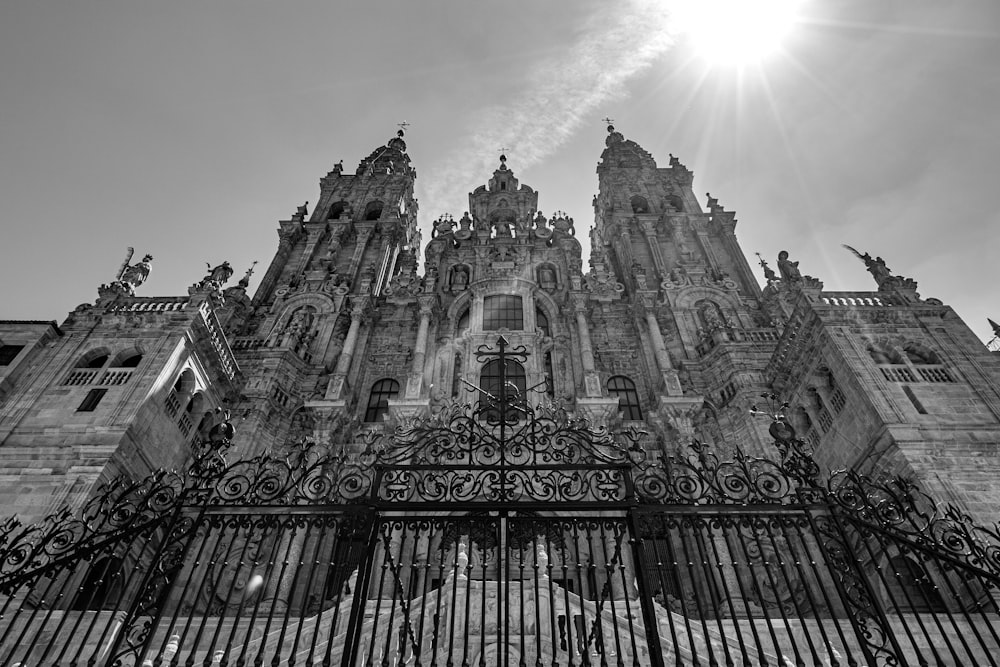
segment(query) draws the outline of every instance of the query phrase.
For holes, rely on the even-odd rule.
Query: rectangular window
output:
[[[0,345],[0,366],[6,366],[11,364],[24,347],[24,345]]]
[[[89,412],[94,411],[108,390],[103,388],[90,390],[84,400],[77,409],[77,412]]]
[[[484,300],[484,308],[483,331],[490,331],[504,329],[515,331],[523,330],[523,313],[522,300],[520,296],[506,295],[487,296]]]

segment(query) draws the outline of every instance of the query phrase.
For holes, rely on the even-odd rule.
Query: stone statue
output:
[[[209,274],[201,281],[202,286],[206,286],[208,283],[212,282],[219,286],[224,285],[235,272],[227,260],[222,263],[213,268],[210,263],[205,263],[209,270]]]
[[[140,262],[128,266],[122,271],[118,282],[129,292],[133,292],[135,288],[141,285],[148,277],[151,268],[150,263],[153,259],[152,255],[146,254]]]
[[[885,261],[880,257],[872,258],[870,254],[866,252],[862,254],[854,248],[845,244],[841,244],[862,261],[871,275],[875,278],[877,284],[881,287],[884,282],[892,277],[891,271],[887,267]]]
[[[296,212],[296,216],[300,218],[300,219],[304,219],[308,214],[308,209],[307,211],[308,204],[308,200],[302,205],[298,206]]]
[[[451,289],[456,292],[465,290],[469,282],[469,275],[467,267],[464,265],[456,265],[453,270],[452,274]]]
[[[468,231],[472,225],[472,220],[468,211],[465,211],[463,215],[459,222],[460,229],[464,231]]]
[[[783,250],[779,252],[777,264],[782,279],[788,283],[802,281],[802,276],[798,268],[799,262],[797,261],[793,262],[788,259],[789,255],[787,251]]]

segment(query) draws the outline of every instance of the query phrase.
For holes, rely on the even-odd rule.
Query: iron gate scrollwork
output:
[[[677,456],[666,456],[637,430],[613,434],[557,409],[533,406],[525,392],[509,391],[503,381],[504,362],[520,353],[501,340],[497,350],[479,350],[500,360],[500,390],[474,406],[453,406],[367,439],[358,454],[315,443],[292,443],[283,451],[230,462],[225,457],[231,426],[200,447],[189,469],[181,473],[157,472],[141,482],[111,481],[77,516],[62,511],[31,527],[9,519],[0,532],[0,665],[412,665],[922,665],[997,664],[1000,646],[996,592],[1000,574],[1000,535],[951,508],[941,508],[907,480],[875,480],[848,471],[823,479],[805,445],[778,413],[772,426],[777,455],[774,460],[737,453],[727,461],[697,442]]]

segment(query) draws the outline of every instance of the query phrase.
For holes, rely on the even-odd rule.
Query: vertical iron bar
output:
[[[688,642],[689,649],[694,665],[697,666],[701,664],[696,648],[695,632],[692,628],[689,609],[684,598],[684,579],[688,580],[688,586],[692,588],[692,596],[697,596],[697,591],[693,587],[691,574],[689,570],[685,570],[685,578],[680,577],[681,563],[678,557],[677,549],[674,543],[674,530],[668,529],[676,527],[676,536],[678,541],[683,542],[684,538],[682,521],[678,518],[670,520],[671,526],[665,531],[664,545],[666,549],[669,562],[673,565],[673,569],[677,576],[678,596],[678,601],[681,607],[680,614],[684,621]],[[678,659],[680,659],[680,646],[678,645]]]
[[[385,645],[382,651],[383,660],[392,663],[392,641],[395,624],[396,610],[396,604],[401,594],[401,582],[397,572],[398,568],[394,570],[394,564],[401,559],[405,536],[405,520],[397,519],[392,522],[392,528],[384,541],[385,554],[383,560],[387,567],[390,577],[390,589],[392,597],[390,604],[386,629]],[[392,543],[396,541],[399,545],[399,553],[395,558],[392,551]],[[381,600],[383,590],[380,586],[379,595]],[[398,532],[399,540],[394,539]]]
[[[278,553],[280,549],[282,531],[282,520],[271,515],[258,515],[258,525],[263,532],[262,540],[267,537],[267,526],[273,526],[276,522],[278,528],[271,543],[270,551],[256,598],[240,654],[236,662],[236,667],[241,667],[245,664],[246,658],[252,638],[253,631],[263,601],[267,583],[273,574],[278,560]]]
[[[563,542],[560,547],[562,563],[563,585],[564,618],[566,638],[567,663],[569,667],[574,667],[574,642],[573,613],[569,595],[570,573],[569,561],[572,556],[566,545],[566,539],[575,524],[571,519],[570,521],[558,521],[559,534],[563,536]],[[582,601],[582,589],[580,598]]]
[[[764,643],[756,626],[756,621],[751,612],[750,603],[752,599],[751,592],[747,590],[737,562],[738,553],[732,544],[732,540],[742,541],[742,535],[740,529],[742,522],[746,520],[746,515],[738,514],[728,521],[728,525],[723,524],[723,536],[726,546],[726,550],[729,555],[731,565],[743,605],[758,657],[761,664],[767,664],[767,660]],[[743,633],[739,631],[734,613],[734,623],[737,628],[737,633],[743,642]],[[776,643],[770,623],[766,622],[771,633],[772,642]],[[750,571],[750,564],[745,562],[748,571]],[[731,528],[732,536],[726,528]],[[744,660],[749,663],[749,657]]]
[[[698,573],[695,569],[695,564],[688,547],[689,540],[685,538],[681,529],[681,548],[689,571],[694,592],[694,599],[697,609],[702,632],[702,636],[708,655],[709,664],[717,664],[717,660],[713,649],[705,612],[697,586]],[[696,533],[698,529],[695,523],[695,519],[690,516],[686,516],[681,521],[682,525],[687,524],[691,531],[692,540],[696,539]],[[692,644],[692,653],[696,650]],[[710,583],[706,581],[706,586]]]
[[[976,622],[970,615],[963,602],[959,593],[955,588],[947,572],[941,565],[936,556],[934,563],[940,579],[944,580],[951,594],[951,597],[955,605],[960,611],[976,638],[979,647],[984,649],[984,654],[990,662],[995,667],[996,663],[992,656],[992,652],[987,648],[983,637],[980,632]],[[962,642],[969,654],[970,658],[974,660],[976,657],[963,637]],[[942,596],[942,603],[947,605],[949,601],[944,600]],[[930,572],[926,573],[930,578]]]
[[[666,607],[668,595],[672,589],[664,575],[665,565],[658,546],[658,532],[663,531],[665,543],[670,539],[669,530],[664,520],[664,515],[658,511],[655,515],[651,513],[642,514],[647,526],[654,516],[656,530],[649,538],[649,542],[652,546],[653,565],[660,585],[660,593],[663,599],[671,641],[674,651],[674,664],[680,664],[682,656],[672,612]],[[639,571],[640,592],[647,637],[647,643],[653,655],[659,655],[659,664],[654,667],[661,667],[665,664],[654,604],[653,591],[649,590],[645,572],[649,563],[647,550],[644,543],[645,538],[639,537],[639,548],[641,552]],[[653,631],[653,637],[650,637],[650,627]],[[645,592],[642,586],[647,586]]]
[[[831,504],[829,508],[829,516],[837,530],[837,537],[844,550],[844,556],[849,562],[873,606],[872,613],[874,618],[880,625],[896,653],[894,657],[903,665],[909,664],[895,634],[890,627],[888,620],[871,584],[853,550],[853,546],[849,546],[849,536],[840,518],[837,507]],[[875,664],[875,659],[864,639],[869,633],[857,624],[848,604],[849,596],[846,592],[842,590],[842,595],[848,613],[859,632],[858,636],[863,650],[867,656],[871,656],[871,663]],[[904,630],[909,638],[912,646],[917,646],[907,625],[903,623]],[[867,546],[867,541],[862,534],[858,533],[859,540]],[[842,586],[835,575],[834,580],[838,582],[838,588]]]
[[[707,557],[715,562],[721,587],[729,612],[729,616],[733,624],[733,630],[739,645],[742,661],[747,664],[750,659],[742,632],[739,627],[739,620],[732,600],[733,596],[728,583],[725,569],[712,529],[713,522],[718,524],[720,530],[724,533],[728,519],[722,516],[710,517],[707,523],[709,535],[704,539],[711,547],[711,552]],[[723,622],[722,614],[717,614],[720,631],[724,643],[727,634],[723,628]],[[727,648],[727,660],[732,661]]]
[[[709,596],[710,608],[710,615],[714,616],[720,639],[719,638],[726,665],[732,665],[733,661],[727,635],[723,623],[717,598],[718,590],[714,580],[715,572],[712,566],[712,557],[705,545],[706,539],[711,540],[711,523],[714,518],[710,515],[699,515],[692,531],[694,548],[697,552],[697,558],[702,562],[702,573],[705,579],[705,585],[714,595]],[[711,639],[706,632],[706,641],[711,643]],[[708,532],[708,539],[704,534]],[[707,623],[703,616],[703,622]],[[719,583],[724,585],[724,581]]]
[[[187,597],[188,591],[200,567],[201,561],[211,541],[208,534],[204,534],[201,540],[190,540],[182,555],[178,571],[178,575],[183,573],[189,550],[195,542],[199,542],[197,552],[188,574],[187,579],[176,600],[175,610],[165,631],[164,638],[168,639],[179,620],[183,600]],[[209,533],[209,527],[204,514],[199,513],[191,518],[192,523],[191,536],[197,536],[200,530],[204,529]],[[154,641],[156,632],[152,632],[146,643],[142,657],[147,654]],[[163,660],[158,654],[153,660],[154,667],[158,667]],[[169,590],[164,597],[165,602],[164,607],[169,606],[170,596]],[[170,532],[167,532],[164,537],[164,543],[169,539]],[[171,585],[171,590],[177,590],[176,585]],[[200,583],[195,586],[200,590]]]
[[[70,618],[69,609],[64,610],[63,615],[52,634],[53,637],[64,637],[61,650],[54,660],[54,664],[60,664],[73,643],[73,639],[79,637],[79,630],[85,615],[84,610],[90,610],[99,589],[103,586],[111,564],[110,558],[106,558],[103,562],[102,572],[98,581],[85,601],[84,608],[76,617],[75,621],[65,635],[62,633],[64,623]],[[95,610],[87,629],[79,639],[79,645],[76,652],[77,658],[86,645],[92,631],[100,618],[100,610]],[[37,658],[37,664],[44,664],[50,650],[56,648],[57,644],[54,640],[46,648],[45,652]],[[105,629],[97,643],[98,648],[103,644],[103,636],[113,624],[114,612],[112,612],[109,622],[104,624]],[[127,592],[126,582],[123,582],[116,604],[116,612]],[[133,535],[132,540],[125,552],[129,554],[137,536]],[[89,567],[83,582],[89,577]],[[124,574],[120,566],[117,572]]]
[[[586,522],[581,519],[573,519],[573,526],[574,537],[573,541],[576,560],[577,579],[580,583],[580,610],[582,622],[581,627],[577,628],[577,646],[580,650],[581,656],[581,665],[590,665],[589,652],[589,641],[586,629],[588,625],[587,620],[585,591],[589,590],[590,583],[583,563],[580,552],[580,524],[583,523],[586,531]],[[574,619],[570,618],[568,622],[573,623]]]
[[[372,571],[375,566],[374,562],[380,527],[382,522],[381,518],[375,511],[370,509],[368,513],[370,520],[366,522],[369,527],[365,549],[358,567],[358,575],[345,640],[345,647],[341,662],[344,667],[356,665],[359,647]]]
[[[324,556],[322,562],[320,554],[334,554],[337,547],[339,535],[345,521],[345,513],[323,514],[322,527],[318,540],[314,568],[318,569],[322,566],[324,572],[319,583],[319,602],[312,631],[312,639],[309,645],[309,651],[305,661],[306,666],[313,664],[326,612],[326,597],[331,581],[331,575],[334,571],[334,564],[329,556]],[[335,636],[337,610],[334,606],[331,622],[328,626],[327,639],[329,645]],[[332,547],[327,541],[327,535],[331,537]],[[337,605],[341,600],[338,595]],[[312,589],[310,584],[306,590]],[[301,624],[306,625],[304,619]]]
[[[633,572],[626,572],[625,559],[626,554],[631,555],[631,547],[633,543],[632,535],[627,519],[616,519],[614,524],[617,535],[619,554],[619,576],[624,593],[623,600],[628,630],[628,635],[633,664],[637,663],[639,656],[639,650],[636,637],[637,631],[631,594],[633,585],[627,579],[628,574],[633,575],[633,580],[637,582],[637,576],[634,571],[636,561],[632,560],[632,566]]]
[[[753,569],[753,559],[749,551],[747,543],[749,537],[740,529],[744,529],[753,534],[755,517],[750,514],[740,515],[740,520],[734,538],[740,548],[751,584],[755,588],[759,588],[756,575]],[[774,624],[763,599],[758,593],[760,610],[768,630],[768,634],[772,643],[772,648],[775,654],[775,659],[779,660],[782,652],[782,647],[774,628]],[[760,653],[762,662],[766,660],[763,650],[763,645],[761,645]],[[754,590],[749,592],[753,594]]]
[[[856,526],[848,518],[848,524],[858,530],[859,540],[868,554],[874,571],[886,593],[885,597],[891,604],[910,642],[910,647],[917,651],[920,645],[911,630],[903,615],[903,611],[895,597],[890,592],[888,581],[876,554],[871,547],[870,536],[864,534],[865,527]],[[917,614],[917,624],[924,638],[928,640],[928,645],[938,664],[945,664],[942,656],[938,653],[938,649],[924,626],[922,619]],[[882,600],[872,591],[872,601],[876,610],[882,611]],[[886,616],[886,632],[894,637]],[[905,661],[905,654],[901,651],[900,659]]]
[[[379,582],[377,589],[373,591],[375,595],[375,606],[372,625],[372,632],[369,639],[367,665],[373,663],[375,650],[379,642],[379,638],[377,634],[381,618],[380,614],[390,550],[389,545],[394,524],[394,519],[386,518],[382,521],[379,531],[381,539],[381,549]],[[391,626],[391,618],[388,625]],[[374,565],[372,571],[374,575]]]
[[[600,536],[601,551],[603,556],[605,573],[605,586],[608,593],[609,604],[611,609],[611,622],[616,654],[620,660],[622,653],[620,634],[617,621],[617,613],[613,588],[615,562],[620,556],[620,540],[615,542],[613,551],[609,560],[607,550],[608,542],[606,533],[610,520],[601,518],[596,521]]]
[[[804,518],[794,514],[788,521],[782,523],[781,528],[792,559],[795,565],[816,619],[816,623],[831,662],[837,661],[832,654],[835,649],[834,638],[830,636],[822,617],[821,609],[822,605],[817,603],[813,590],[812,581],[803,562],[811,563],[815,570],[815,564],[803,537],[801,522]],[[848,650],[838,623],[831,610],[830,617],[840,637],[844,649]],[[798,538],[798,553],[789,535],[789,525],[791,525],[792,531]],[[822,591],[823,583],[816,581]]]
[[[306,625],[310,597],[309,592],[313,590],[314,576],[320,565],[319,557],[320,549],[323,543],[325,535],[325,515],[314,515],[310,519],[312,526],[317,528],[317,534],[313,539],[315,544],[305,586],[302,593],[299,611],[299,617],[290,655],[289,665],[293,662],[297,654],[303,631]],[[317,616],[322,616],[322,593],[318,597],[318,605]],[[303,551],[307,548],[308,541],[303,539]],[[302,559],[303,564],[308,563],[308,559]]]
[[[800,601],[797,597],[794,590],[794,580],[789,576],[788,565],[786,558],[790,556],[794,559],[794,554],[783,554],[774,534],[780,529],[784,517],[780,514],[768,515],[766,534],[774,554],[776,569],[780,574],[789,593],[789,597],[796,615],[796,620],[803,631],[808,649],[814,663],[819,663],[821,658],[817,650],[811,633],[805,630],[805,616],[800,605]]]
[[[250,542],[251,534],[249,529],[252,524],[246,525],[246,517],[237,516],[232,519],[234,528],[233,540],[237,540],[241,528],[246,528],[246,537],[232,576],[233,581],[237,580],[239,572],[243,567]],[[226,595],[225,601],[219,612],[219,619],[207,652],[207,656],[213,656],[218,639],[222,631],[223,622],[235,588],[233,586]],[[229,645],[227,641],[222,660],[228,660]],[[234,622],[234,629],[238,620],[238,614]]]
[[[924,624],[923,615],[918,611],[897,567],[893,565],[890,556],[890,551],[883,538],[884,532],[877,530],[872,530],[872,536],[878,547],[878,554],[873,554],[873,562],[880,563],[878,556],[884,556],[887,568],[891,569],[891,576],[894,577],[905,599],[906,605],[916,619],[929,644],[934,645],[934,639]],[[962,661],[941,621],[939,614],[933,611],[931,601],[922,588],[918,586],[918,593],[926,606],[933,621],[953,658],[961,665]],[[907,554],[896,545],[899,555],[905,559]],[[947,609],[946,613],[954,628],[954,621]],[[887,584],[886,588],[887,596],[891,596],[891,590]],[[957,636],[965,643],[960,630]]]
[[[757,530],[764,520],[759,517],[754,517],[751,522],[751,528],[750,532],[761,556],[761,568],[764,572],[768,583],[777,596],[777,586],[773,574],[768,562],[765,558],[765,550]],[[797,665],[804,665],[805,663],[802,657],[784,607],[780,600],[776,600],[776,606],[778,610]],[[784,657],[784,649],[778,646],[778,659]],[[766,532],[766,524],[762,527]]]

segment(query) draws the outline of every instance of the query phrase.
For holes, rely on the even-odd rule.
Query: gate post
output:
[[[632,556],[639,592],[639,600],[642,613],[647,646],[649,650],[652,667],[664,667],[664,662],[652,594],[646,579],[647,573],[643,558],[643,540],[637,526],[636,515],[641,512],[638,507],[627,508],[627,525],[631,535]]]

